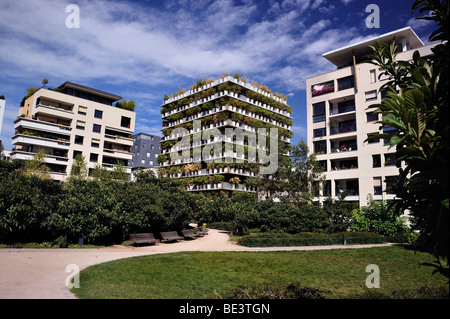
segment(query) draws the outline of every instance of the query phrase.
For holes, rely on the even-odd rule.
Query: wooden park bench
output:
[[[153,233],[136,233],[134,234],[130,234],[130,239],[133,243],[138,244],[146,243],[155,244],[157,241],[157,239],[155,238]]]
[[[188,230],[183,230],[181,231],[184,238],[188,238],[195,239],[197,237],[199,237],[199,235],[193,232],[194,231],[190,229]]]
[[[169,241],[173,241],[182,240],[183,238],[184,237],[179,236],[177,232],[178,231],[171,231],[167,232],[162,232],[160,233],[162,240]]]
[[[194,228],[195,235],[196,233],[198,236],[202,236],[207,235],[207,230],[204,230],[198,227]]]

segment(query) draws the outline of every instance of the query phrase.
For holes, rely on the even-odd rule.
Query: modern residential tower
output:
[[[70,82],[65,82],[54,90],[42,88],[25,99],[19,111],[19,115],[15,122],[15,134],[12,138],[12,142],[15,147],[11,155],[13,159],[31,159],[36,152],[41,148],[47,156],[45,160],[51,171],[51,178],[58,180],[63,180],[69,176],[74,158],[79,154],[85,157],[88,169],[92,169],[97,165],[105,167],[110,170],[119,163],[126,167],[129,174],[128,161],[132,158],[131,149],[133,142],[132,136],[135,125],[135,114],[133,110],[124,109],[120,103],[112,104],[122,98],[120,96]]]
[[[411,60],[414,51],[418,50],[422,56],[431,55],[434,44],[424,45],[411,28],[407,27],[362,42],[325,53],[323,57],[335,65],[337,70],[309,78],[306,82],[307,94],[307,136],[309,149],[317,154],[317,158],[324,169],[326,184],[318,199],[322,200],[325,196],[339,197],[343,194],[347,195],[345,199],[351,201],[358,201],[360,206],[365,206],[369,193],[376,200],[385,200],[394,199],[394,195],[388,193],[393,181],[398,175],[398,169],[395,165],[395,149],[390,149],[385,140],[365,141],[371,134],[379,133],[380,124],[374,123],[382,118],[368,106],[379,103],[385,94],[379,89],[388,79],[381,75],[382,71],[373,64],[363,62],[366,57],[372,53],[370,46],[375,41],[388,43],[394,37],[399,49],[398,60]],[[385,129],[385,133],[389,133],[389,129]]]
[[[238,76],[232,77],[226,74],[218,80],[213,79],[200,81],[193,85],[189,91],[180,90],[170,98],[166,97],[161,111],[163,122],[163,137],[161,141],[161,154],[158,158],[160,175],[181,178],[186,182],[187,189],[191,191],[220,191],[224,195],[230,195],[232,191],[257,192],[255,179],[262,171],[262,166],[278,165],[274,162],[268,163],[266,155],[288,154],[292,132],[291,107],[287,105],[286,98],[280,94],[271,92],[268,88],[255,82],[247,83],[243,77]]]

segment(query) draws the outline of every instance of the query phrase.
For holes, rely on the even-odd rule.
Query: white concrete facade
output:
[[[386,42],[395,37],[401,51],[397,56],[397,60],[410,60],[414,51],[418,50],[422,56],[430,55],[433,44],[425,46],[411,28],[407,27],[354,45],[332,51],[322,55],[337,66],[337,70],[328,73],[315,76],[307,79],[306,84],[307,90],[311,87],[311,92],[307,91],[307,135],[309,150],[317,154],[317,159],[325,169],[324,174],[328,183],[316,200],[323,200],[327,195],[337,199],[343,193],[347,193],[346,200],[353,201],[358,201],[360,206],[366,206],[369,193],[375,200],[394,200],[395,196],[386,192],[389,188],[389,179],[398,176],[398,169],[394,164],[395,160],[394,155],[395,149],[385,144],[383,140],[370,143],[364,142],[370,134],[378,133],[380,125],[374,122],[381,120],[381,115],[372,113],[374,109],[367,109],[370,105],[380,103],[384,93],[379,89],[387,80],[380,76],[381,70],[373,64],[360,62],[371,52],[369,47],[375,40],[379,42]]]

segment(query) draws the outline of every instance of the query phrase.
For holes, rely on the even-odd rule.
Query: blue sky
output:
[[[187,89],[199,79],[218,78],[225,73],[242,73],[248,81],[254,80],[280,93],[289,95],[288,104],[292,106],[294,142],[306,137],[306,105],[305,84],[306,78],[334,70],[334,66],[322,57],[323,53],[410,25],[424,42],[428,44],[428,36],[435,28],[432,22],[414,20],[419,13],[410,14],[413,1],[375,0],[190,0],[145,1],[3,0],[0,15],[0,93],[6,96],[6,108],[0,137],[6,148],[11,148],[11,137],[14,133],[13,122],[18,114],[19,106],[28,86],[39,86],[44,77],[48,78],[50,87],[56,87],[67,80],[113,93],[136,102],[136,133],[160,134],[161,125],[160,108],[165,94],[169,95],[181,88]],[[76,3],[80,10],[80,28],[66,28],[66,5]],[[380,28],[367,28],[365,20],[369,14],[364,10],[368,4],[376,4],[380,9]]]

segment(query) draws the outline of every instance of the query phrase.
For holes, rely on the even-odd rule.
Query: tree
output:
[[[80,154],[77,154],[72,165],[70,176],[73,177],[84,179],[88,176],[88,171],[86,162],[85,157]]]
[[[41,81],[42,87],[45,88],[45,87],[48,83],[48,79],[47,78],[43,78]]]
[[[24,167],[23,171],[25,175],[30,176],[35,176],[41,179],[50,179],[50,168],[46,165],[45,161],[46,155],[43,149],[40,149],[34,154],[32,159],[26,161]]]
[[[323,170],[320,166],[316,159],[316,154],[309,154],[309,149],[305,141],[301,139],[298,144],[294,146],[291,152],[291,158],[292,166],[289,179],[289,192],[291,201],[293,201],[298,207],[306,203],[310,203],[312,199],[319,190],[321,183],[325,178],[322,174]]]
[[[397,214],[401,214],[408,209],[417,221],[415,227],[421,232],[416,244],[428,248],[434,253],[436,260],[432,265],[448,278],[449,234],[449,161],[448,86],[448,54],[449,50],[448,37],[448,20],[449,4],[448,0],[417,0],[414,4],[412,10],[420,10],[420,12],[431,12],[430,16],[421,18],[436,21],[439,28],[431,34],[429,40],[442,42],[432,49],[434,56],[422,58],[418,52],[414,52],[412,61],[398,61],[395,41],[385,44],[376,42],[372,47],[373,55],[369,57],[370,62],[382,68],[384,75],[390,76],[390,81],[381,88],[388,92],[382,103],[371,106],[384,116],[378,122],[382,128],[389,126],[396,129],[396,134],[378,134],[371,138],[383,138],[388,140],[391,148],[395,147],[399,177],[394,190],[400,200],[393,203]],[[447,261],[447,269],[442,264],[442,259]]]

